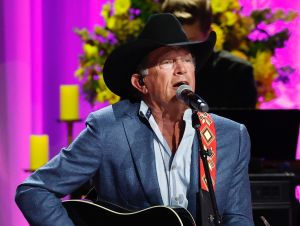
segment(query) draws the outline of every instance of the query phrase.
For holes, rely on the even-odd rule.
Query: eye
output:
[[[160,62],[160,65],[172,65],[173,64],[173,60],[169,59],[165,60],[164,60]]]
[[[185,58],[183,58],[182,61],[186,63],[193,63],[193,58],[189,57]]]

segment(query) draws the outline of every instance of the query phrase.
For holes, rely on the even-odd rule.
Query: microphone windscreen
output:
[[[192,88],[188,85],[184,84],[182,85],[181,85],[177,88],[176,93],[176,97],[181,100],[182,100],[185,98],[182,96],[182,92],[185,91],[189,91],[193,92]]]

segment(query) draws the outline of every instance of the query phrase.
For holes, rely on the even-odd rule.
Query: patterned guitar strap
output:
[[[197,112],[200,122],[200,129],[201,139],[203,146],[204,150],[209,150],[210,153],[211,151],[211,155],[207,157],[211,178],[214,190],[215,192],[216,184],[216,162],[217,158],[216,141],[216,133],[215,124],[212,118],[208,113],[204,112]],[[200,179],[201,189],[206,190],[204,191],[209,191],[206,178],[203,163],[199,158],[200,164],[200,169],[199,167],[200,173]]]

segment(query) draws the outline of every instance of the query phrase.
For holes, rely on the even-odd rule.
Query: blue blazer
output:
[[[92,178],[96,188],[98,196],[103,200],[134,210],[146,208],[150,206],[163,204],[157,177],[153,147],[153,134],[150,128],[138,114],[139,105],[125,100],[90,114],[86,121],[86,127],[69,147],[62,149],[59,154],[30,176],[17,188],[16,197],[16,202],[26,218],[31,225],[51,226],[56,225],[69,226],[73,225],[61,203],[61,198],[72,192]],[[216,125],[217,141],[217,171],[216,198],[219,211],[223,218],[224,225],[231,225],[244,226],[253,225],[248,167],[250,152],[250,140],[245,126],[216,115],[212,115]],[[191,173],[191,184],[188,190],[188,198],[189,202],[188,210],[196,217],[196,195],[199,189],[198,148],[198,142],[195,137],[193,145]]]

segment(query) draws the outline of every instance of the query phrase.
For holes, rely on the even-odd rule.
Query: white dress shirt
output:
[[[162,197],[164,205],[171,206],[179,206],[187,208],[188,204],[187,196],[187,192],[190,182],[190,171],[192,148],[192,144],[194,139],[195,131],[192,125],[191,119],[192,113],[191,109],[187,109],[184,113],[183,119],[185,122],[185,128],[183,136],[179,146],[174,155],[167,142],[164,138],[152,114],[150,109],[144,101],[141,101],[140,110],[139,112],[141,116],[147,119],[151,127],[154,134],[154,148],[157,174],[160,190]]]

